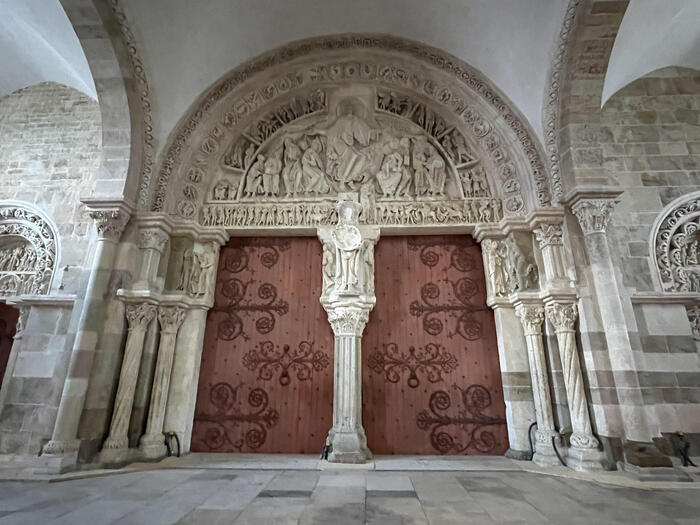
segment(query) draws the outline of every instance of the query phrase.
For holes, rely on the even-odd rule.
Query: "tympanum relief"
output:
[[[492,197],[484,166],[462,133],[425,104],[395,93],[363,87],[358,89],[316,90],[305,97],[296,97],[247,127],[234,141],[222,157],[219,174],[211,183],[201,214],[203,226],[243,227],[248,226],[306,226],[329,225],[337,222],[335,203],[339,194],[347,192],[359,193],[362,207],[359,219],[361,223],[407,225],[491,222],[501,219],[500,201]]]

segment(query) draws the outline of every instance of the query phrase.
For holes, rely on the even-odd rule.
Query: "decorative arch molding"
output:
[[[382,121],[381,126],[399,129],[405,134],[424,134],[455,175],[456,164],[442,145],[443,137],[455,130],[487,169],[491,191],[503,202],[503,215],[522,215],[537,208],[550,205],[550,191],[538,143],[520,116],[496,89],[478,72],[441,51],[413,42],[389,36],[363,35],[339,35],[307,39],[272,51],[237,68],[220,80],[198,100],[173,133],[161,160],[158,175],[148,196],[141,194],[138,201],[150,200],[152,211],[176,214],[185,219],[204,221],[205,201],[212,198],[211,177],[218,177],[234,165],[226,162],[236,142],[245,136],[253,144],[255,157],[266,149],[269,142],[316,119],[319,126],[331,125],[344,93],[358,101],[370,113],[368,122]],[[400,107],[382,108],[384,101],[394,97],[402,100]],[[324,100],[320,106],[309,109],[314,92]],[[457,215],[464,212],[448,206],[439,215]],[[500,210],[488,213],[491,221],[500,219]],[[458,183],[451,189],[465,196]],[[238,167],[245,173],[252,164]],[[441,122],[431,129],[429,122]],[[236,194],[241,196],[239,179]],[[324,223],[312,220],[307,225]]]
[[[44,295],[49,293],[58,258],[57,231],[52,221],[32,204],[18,201],[0,201],[0,298],[24,294],[35,294]]]
[[[663,292],[700,292],[700,190],[680,197],[668,204],[657,218],[652,229],[652,233],[650,243],[657,275]]]

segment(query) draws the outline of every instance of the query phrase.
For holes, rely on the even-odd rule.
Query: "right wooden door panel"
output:
[[[469,236],[382,237],[375,249],[375,282],[377,302],[363,336],[363,421],[370,449],[376,454],[502,454],[508,449],[505,412],[493,313],[486,305],[485,280],[480,248]]]

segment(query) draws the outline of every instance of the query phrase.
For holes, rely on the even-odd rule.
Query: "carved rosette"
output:
[[[588,235],[596,233],[605,233],[609,221],[616,204],[615,199],[582,199],[575,203],[571,208],[573,212],[582,228],[584,235]]]
[[[128,304],[126,308],[126,317],[128,322],[129,330],[145,330],[150,322],[152,321],[156,314],[157,309],[155,305],[144,303],[138,304]]]
[[[182,324],[186,316],[187,310],[183,308],[175,306],[160,306],[158,309],[158,319],[161,329],[165,333],[170,333],[175,334]]]
[[[547,305],[545,309],[547,319],[552,325],[557,333],[562,332],[575,332],[575,323],[578,315],[576,305],[572,303],[571,304],[561,303],[553,303]]]
[[[559,246],[563,244],[562,238],[563,234],[563,229],[561,224],[550,224],[544,223],[534,230],[535,236],[541,249],[553,245]]]
[[[57,249],[57,237],[49,221],[29,204],[9,202],[5,204],[0,203],[0,297],[23,294],[48,294],[56,263]]]
[[[336,337],[345,336],[361,337],[364,329],[368,321],[369,315],[369,309],[358,307],[337,307],[328,310],[328,318]]]
[[[89,215],[95,222],[99,238],[116,242],[120,239],[126,225],[130,217],[128,213],[121,209],[97,209],[89,211]]]
[[[162,253],[169,238],[168,234],[159,229],[144,229],[139,232],[138,243],[139,248],[144,249],[151,249],[156,251]]]
[[[542,324],[544,320],[544,307],[537,305],[533,305],[517,304],[515,311],[522,324],[526,336],[542,336]]]

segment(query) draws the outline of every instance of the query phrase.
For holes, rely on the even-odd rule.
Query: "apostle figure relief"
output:
[[[483,166],[463,135],[440,116],[425,106],[395,94],[362,92],[355,94],[316,91],[313,95],[315,103],[299,104],[303,97],[296,97],[296,111],[291,103],[280,108],[273,119],[269,116],[251,126],[234,141],[222,158],[222,169],[211,185],[201,213],[201,221],[204,226],[263,226],[328,225],[335,223],[334,203],[341,192],[361,193],[364,202],[372,202],[371,209],[364,210],[359,218],[361,223],[414,224],[494,222],[501,219],[501,200],[493,198]]]

